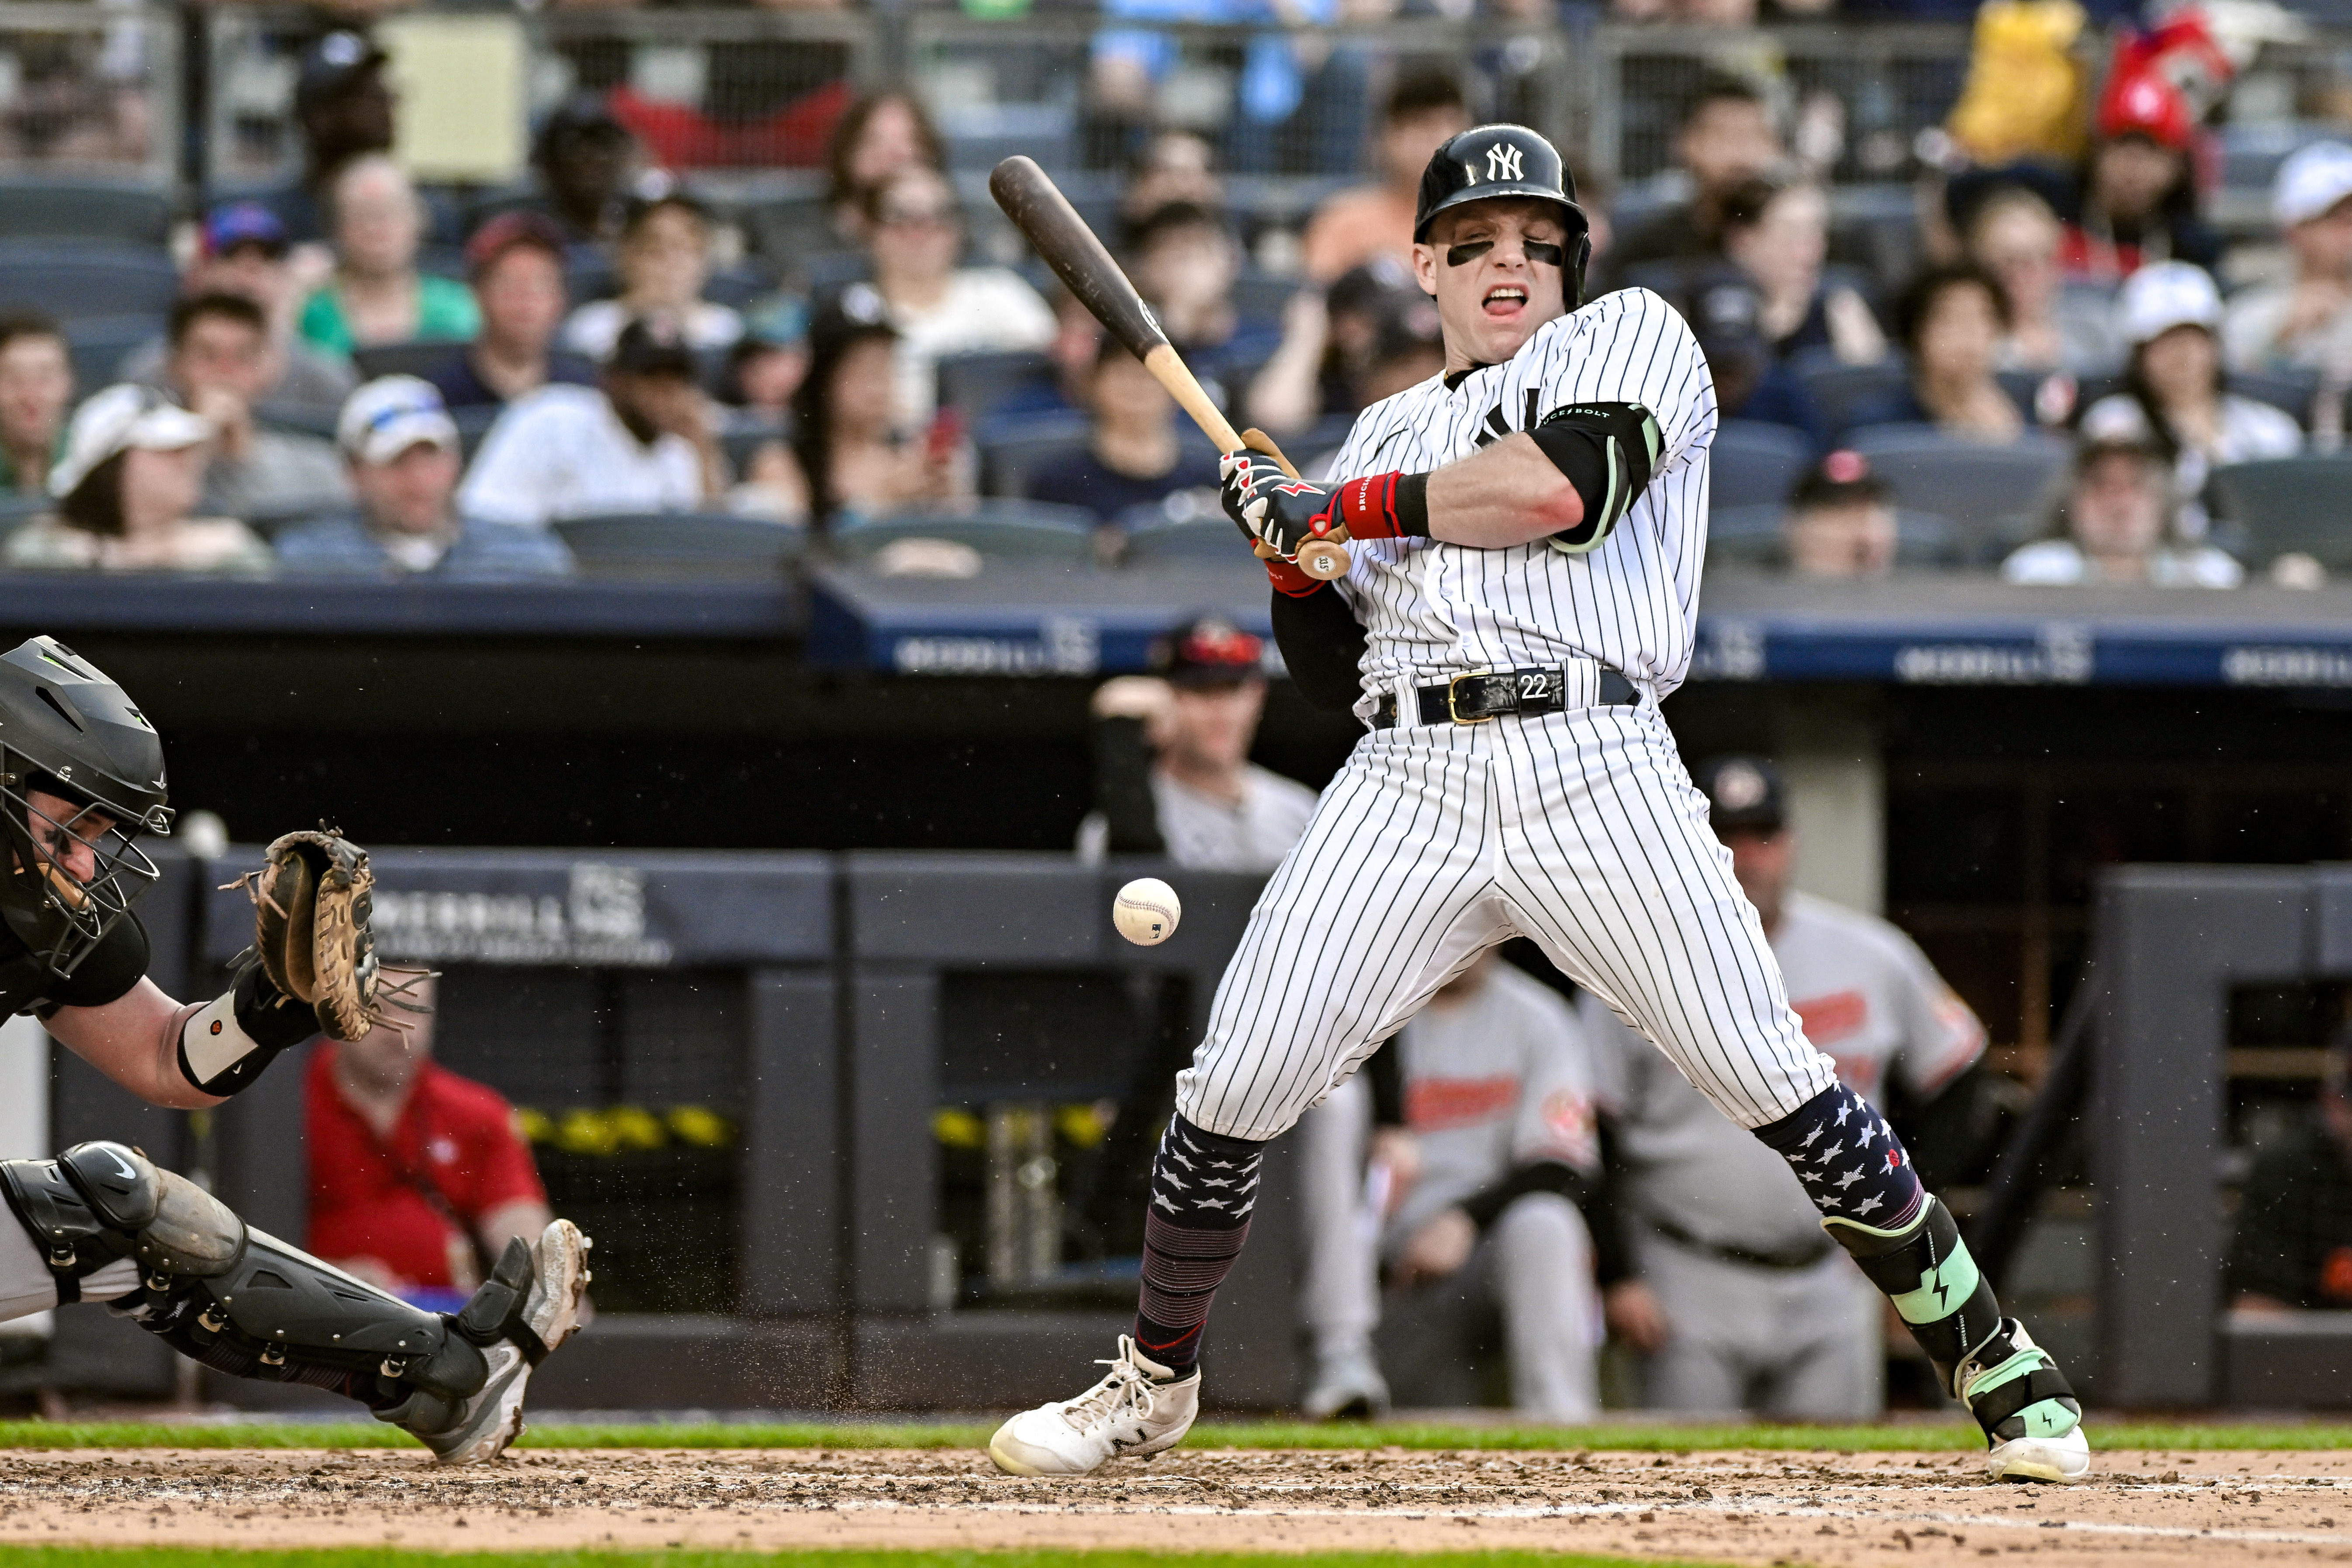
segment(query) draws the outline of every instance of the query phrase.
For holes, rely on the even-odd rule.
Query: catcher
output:
[[[206,1003],[180,1004],[147,978],[148,939],[129,906],[160,874],[134,837],[171,830],[162,747],[153,727],[114,682],[52,638],[37,637],[0,658],[0,1013],[34,1013],[58,1039],[114,1080],[160,1107],[210,1108],[251,1083],[278,1053],[322,1031],[346,1040],[397,1023],[381,1011],[397,988],[383,987],[368,930],[370,874],[364,852],[327,832],[292,834],[271,845],[267,867],[244,880],[258,909],[257,942],[226,993]],[[495,1458],[521,1430],[521,1402],[530,1369],[577,1326],[588,1242],[569,1221],[554,1220],[533,1244],[513,1239],[488,1280],[454,1316],[418,1310],[249,1226],[206,1192],[123,1144],[80,1143],[54,1159],[0,1161],[0,1193],[17,1225],[0,1224],[0,1319],[76,1301],[104,1302],[203,1364],[235,1375],[310,1384],[356,1398],[454,1464]]]

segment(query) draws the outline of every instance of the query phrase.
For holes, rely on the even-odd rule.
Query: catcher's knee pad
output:
[[[1886,1294],[1935,1366],[1943,1387],[1952,1392],[1954,1374],[1963,1361],[2001,1326],[1998,1300],[1971,1257],[1948,1210],[1930,1194],[1914,1221],[1898,1230],[1881,1230],[1856,1221],[1833,1216],[1823,1221],[1824,1229],[1850,1253],[1871,1281]]]
[[[78,1144],[54,1159],[0,1162],[0,1194],[43,1252],[57,1279],[60,1302],[79,1299],[79,1282],[120,1258],[135,1260],[149,1281],[200,1278],[230,1268],[246,1243],[245,1226],[230,1210],[186,1179],[155,1166],[137,1151],[108,1141]]]

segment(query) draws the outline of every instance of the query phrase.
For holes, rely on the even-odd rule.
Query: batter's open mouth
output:
[[[1489,289],[1484,300],[1483,308],[1490,317],[1502,318],[1525,309],[1528,303],[1528,290],[1523,285],[1501,284]]]

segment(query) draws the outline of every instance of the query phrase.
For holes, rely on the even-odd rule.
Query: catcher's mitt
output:
[[[310,1006],[323,1033],[346,1042],[362,1038],[376,1024],[404,1029],[405,1024],[387,1018],[378,1003],[379,967],[370,930],[373,876],[366,851],[325,829],[285,834],[268,846],[266,867],[239,879],[256,905],[256,951],[269,982],[289,999]]]

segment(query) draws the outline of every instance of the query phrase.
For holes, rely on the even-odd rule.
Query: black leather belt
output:
[[[1815,1267],[1838,1249],[1836,1243],[1824,1236],[1810,1243],[1769,1252],[1705,1241],[1671,1221],[1645,1214],[1642,1219],[1664,1238],[1678,1247],[1727,1263],[1778,1272],[1798,1272]]]
[[[1415,688],[1421,725],[1484,723],[1503,716],[1531,716],[1560,711],[1566,707],[1569,679],[1565,666],[1465,673],[1446,682]],[[1624,674],[1604,663],[1600,669],[1597,705],[1639,705],[1642,693]],[[1374,729],[1392,728],[1397,724],[1396,698],[1391,692],[1379,699],[1371,721]]]

